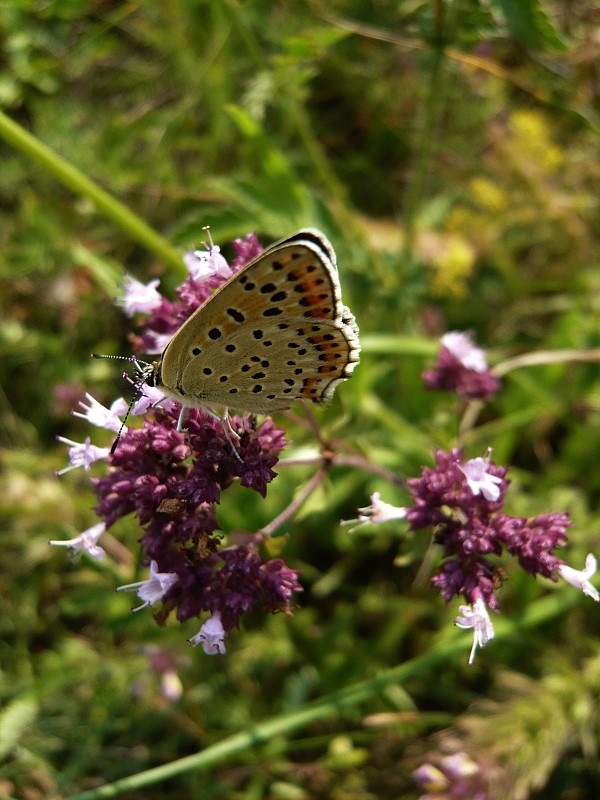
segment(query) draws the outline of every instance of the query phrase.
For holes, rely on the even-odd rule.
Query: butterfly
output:
[[[270,246],[236,273],[187,319],[173,336],[156,362],[149,363],[133,358],[139,376],[138,389],[144,384],[158,389],[182,405],[177,428],[182,431],[187,408],[200,407],[221,421],[234,452],[228,410],[265,414],[290,408],[296,401],[305,400],[320,403],[330,399],[339,383],[349,378],[359,360],[361,350],[357,324],[352,313],[342,302],[335,252],[328,239],[318,229],[306,228]],[[223,415],[216,413],[214,406],[226,409]],[[120,438],[120,432],[110,452],[114,452]]]
[[[360,346],[356,321],[349,309],[343,305],[335,254],[329,240],[317,229],[304,229],[268,248],[237,272],[185,321],[166,346],[159,360],[150,365],[143,375],[146,383],[159,389],[182,405],[182,414],[187,407],[224,407],[246,412],[267,414],[290,408],[298,399],[320,403],[331,398],[338,384],[350,377],[359,360]]]

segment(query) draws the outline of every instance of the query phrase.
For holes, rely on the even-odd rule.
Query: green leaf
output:
[[[258,182],[253,178],[240,178],[233,181],[220,181],[221,189],[225,192],[227,185],[234,195],[227,198],[250,211],[249,218],[268,224],[267,228],[256,228],[270,231],[274,220],[278,237],[282,230],[290,229],[294,224],[300,227],[313,217],[313,201],[310,193],[299,178],[288,158],[267,135],[261,125],[239,106],[229,105],[227,110],[237,127],[239,132],[251,149],[256,171],[262,177]]]
[[[531,50],[557,50],[562,51],[566,50],[566,45],[538,0],[492,0],[492,6],[498,9],[503,16],[512,36],[521,42]]]
[[[12,751],[19,741],[24,731],[28,729],[37,715],[37,706],[35,702],[30,699],[19,699],[12,702],[0,715],[0,759],[4,758]]]

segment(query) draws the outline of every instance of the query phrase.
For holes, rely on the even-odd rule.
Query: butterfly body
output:
[[[349,377],[359,360],[360,348],[356,323],[352,314],[343,304],[334,252],[329,242],[318,230],[306,229],[268,248],[220,287],[177,331],[148,375],[147,380],[186,407],[208,407],[219,406],[255,413],[270,413],[288,408],[301,399],[319,403],[331,398],[337,384]]]

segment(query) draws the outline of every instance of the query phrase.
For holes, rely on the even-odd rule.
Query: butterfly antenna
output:
[[[125,356],[101,354],[91,353],[92,357],[98,359],[107,359],[124,360],[134,364],[139,376],[138,381],[133,381],[127,373],[123,373],[123,377],[130,380],[133,384],[135,391],[128,406],[127,411],[123,420],[120,428],[110,450],[110,456],[114,455],[133,407],[142,394],[141,387],[145,378],[146,372],[141,364],[147,367],[150,366],[147,362],[139,361],[136,356]]]
[[[123,420],[121,426],[113,443],[110,450],[110,455],[113,456],[119,443],[124,429],[126,426],[127,421],[135,404],[139,398],[141,391],[137,385],[137,390],[132,397],[128,406],[127,411]],[[124,377],[126,376],[129,377],[125,372]]]
[[[92,353],[91,356],[96,359],[107,359],[124,360],[132,362],[136,361],[136,356],[126,356],[116,355],[102,354]]]

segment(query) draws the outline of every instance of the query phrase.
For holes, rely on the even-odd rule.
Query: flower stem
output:
[[[414,136],[415,146],[415,162],[404,200],[405,235],[403,253],[403,258],[410,263],[414,261],[414,248],[418,217],[425,194],[426,184],[431,172],[430,164],[438,129],[439,115],[443,97],[444,68],[446,64],[445,46],[439,30],[435,41],[431,43],[429,58],[429,70],[423,70],[425,102],[421,109]],[[439,26],[442,22],[436,18]]]
[[[273,520],[259,531],[265,537],[271,536],[281,525],[294,515],[301,506],[308,498],[327,474],[327,467],[323,467],[315,473],[297,497],[291,502],[289,506],[285,509]]]
[[[499,378],[515,369],[523,367],[576,362],[596,362],[600,361],[600,349],[596,348],[587,350],[583,349],[572,349],[554,350],[531,352],[510,358],[498,363],[492,368],[492,372]]]
[[[7,143],[44,168],[70,190],[92,202],[97,210],[107,216],[132,238],[154,254],[157,258],[185,275],[186,270],[180,253],[142,219],[136,215],[126,206],[96,184],[77,168],[56,153],[6,115],[0,111],[0,135]]]

